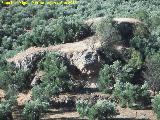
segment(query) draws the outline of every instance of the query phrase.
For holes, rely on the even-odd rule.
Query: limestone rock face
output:
[[[32,70],[34,69],[37,62],[41,59],[42,59],[45,54],[45,51],[40,50],[39,48],[32,47],[28,49],[27,50],[17,54],[17,55],[12,58],[8,59],[7,61],[10,63],[14,64],[16,68],[18,68],[25,71]]]
[[[37,62],[44,57],[44,55],[48,52],[59,52],[62,56],[64,59],[64,61],[68,61],[70,70],[77,75],[85,75],[90,76],[98,74],[101,63],[100,56],[97,52],[97,51],[101,46],[100,37],[98,36],[94,36],[86,38],[82,41],[71,43],[62,44],[53,46],[45,47],[47,48],[39,47],[32,47],[26,50],[19,53],[12,58],[8,59],[7,61],[11,63],[15,64],[16,67],[26,71],[29,70],[36,72],[35,71]],[[114,17],[113,22],[118,22],[119,24],[125,22],[133,24],[140,23],[142,22],[138,20],[131,18],[115,18]],[[105,17],[101,17],[94,19],[90,19],[86,21],[84,22],[88,24],[99,23]]]
[[[133,18],[114,18],[113,17],[112,22],[115,22],[119,24],[124,23],[137,24],[143,24],[143,22],[137,19]],[[107,18],[103,17],[98,17],[96,18],[92,18],[85,21],[84,22],[89,25],[95,25],[101,22],[103,22],[101,21]]]
[[[18,67],[26,71],[30,69],[34,69],[35,65],[39,59],[40,60],[44,55],[44,53],[38,52],[40,53],[32,54],[31,55],[26,57],[25,59],[18,63],[15,64],[18,66],[20,66]]]
[[[97,52],[97,50],[89,48],[89,49],[86,50],[82,52],[77,53],[73,53],[72,56],[73,57],[68,58],[70,62],[70,64],[76,66],[77,68],[81,73],[81,74],[85,74],[89,76],[91,76],[95,74],[99,71],[100,65],[100,57]]]
[[[33,70],[37,68],[37,62],[44,57],[44,55],[48,52],[59,52],[62,57],[65,63],[67,60],[68,65],[68,67],[71,71],[71,74],[75,72],[75,76],[79,76],[83,75],[90,76],[97,74],[101,65],[100,63],[101,63],[100,57],[97,52],[97,48],[98,50],[101,46],[99,39],[97,36],[92,36],[82,41],[73,43],[69,43],[52,46],[46,47],[47,48],[36,47],[32,47],[26,50],[19,53],[12,58],[8,59],[7,61],[14,64],[18,68],[26,71],[29,70],[35,71],[37,70]],[[33,78],[36,79],[38,78]]]

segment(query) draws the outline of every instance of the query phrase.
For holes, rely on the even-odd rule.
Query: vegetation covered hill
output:
[[[19,93],[24,93],[28,92],[32,94],[29,100],[22,106],[21,119],[32,120],[38,120],[42,118],[42,112],[44,115],[48,108],[56,107],[51,103],[54,103],[53,97],[57,97],[62,94],[78,94],[86,88],[81,84],[76,84],[71,69],[67,66],[73,66],[65,64],[68,59],[64,59],[63,53],[56,53],[52,51],[54,49],[67,52],[67,50],[75,51],[92,48],[93,47],[87,46],[86,39],[97,38],[98,43],[101,42],[96,50],[97,59],[94,59],[93,54],[95,52],[90,51],[82,58],[87,64],[89,68],[94,66],[92,62],[100,59],[100,65],[101,69],[97,73],[96,83],[98,87],[99,92],[109,95],[109,98],[98,97],[88,98],[76,99],[70,107],[76,109],[80,116],[92,120],[96,119],[100,120],[112,118],[115,119],[118,112],[116,106],[126,107],[133,109],[152,109],[157,116],[157,119],[160,119],[160,96],[159,92],[160,88],[160,18],[160,0],[77,0],[77,4],[67,5],[64,4],[60,5],[38,5],[34,4],[22,5],[18,4],[4,5],[0,0],[0,88],[6,92],[1,99],[0,106],[0,120],[12,120],[13,118],[12,114],[19,106],[17,103],[17,97]],[[31,64],[32,68],[24,69],[17,67],[9,61],[17,60],[18,62],[30,53],[34,53],[34,51],[46,51],[36,62]],[[36,85],[31,86],[31,81],[39,70],[45,73]],[[24,63],[22,61],[22,65],[26,64],[30,64],[30,62]],[[75,61],[80,61],[78,57]],[[83,56],[84,52],[79,53]],[[91,46],[95,43],[93,40]],[[75,70],[79,70],[78,66]]]

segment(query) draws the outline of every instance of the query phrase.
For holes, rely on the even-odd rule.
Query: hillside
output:
[[[72,1],[68,0],[60,0],[52,1],[46,0],[34,2],[30,0],[23,1],[23,3],[16,0],[12,1],[0,0],[0,120],[66,120],[80,119],[99,120],[160,120],[160,73],[160,17],[160,0],[81,0]]]

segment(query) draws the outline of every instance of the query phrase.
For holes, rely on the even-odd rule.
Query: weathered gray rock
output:
[[[113,18],[112,21],[114,23],[118,23],[119,24],[124,23],[137,24],[143,24],[143,22],[137,19],[133,18]],[[92,18],[85,21],[84,22],[89,25],[93,25],[93,26],[100,23],[104,20],[108,18],[104,17],[98,17],[96,18]]]
[[[70,61],[70,65],[72,65],[76,67],[81,73],[81,74],[89,76],[92,76],[98,73],[101,65],[100,62],[101,61],[100,58],[99,53],[98,55],[97,50],[89,48],[90,49],[85,50],[82,52],[75,52],[71,55],[66,55],[67,59]]]
[[[100,56],[98,55],[97,51],[101,46],[99,39],[97,36],[93,36],[79,42],[63,44],[59,45],[51,46],[44,48],[36,47],[32,47],[26,50],[19,53],[12,58],[8,59],[7,61],[14,64],[18,68],[26,71],[29,70],[35,72],[37,67],[37,62],[42,59],[44,55],[48,52],[59,52],[63,59],[64,57],[64,62],[68,61],[68,67],[69,67],[71,71],[75,72],[75,75],[78,76],[85,76],[85,75],[90,77],[91,76],[96,75],[99,71],[101,64]],[[33,84],[38,78],[35,77],[33,80]],[[77,73],[74,71],[78,71]]]
[[[46,52],[41,50],[39,51],[35,51],[34,53],[35,47],[31,48],[30,48],[25,51],[24,50],[25,54],[22,54],[23,52],[20,53],[15,56],[14,57],[7,60],[8,62],[13,64],[14,66],[15,64],[15,67],[25,71],[32,70],[36,67],[36,63],[43,58]]]
[[[37,71],[35,74],[35,75],[32,81],[31,82],[31,86],[35,86],[35,85],[40,83],[42,79],[42,77],[43,77],[45,73],[42,71]]]

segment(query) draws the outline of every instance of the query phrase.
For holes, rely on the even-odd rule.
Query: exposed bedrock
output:
[[[93,36],[88,38],[87,38],[84,40],[79,42],[63,44],[52,46],[51,46],[44,48],[36,47],[32,47],[26,50],[19,53],[12,58],[8,59],[7,61],[13,64],[18,68],[26,71],[29,70],[35,71],[33,70],[37,68],[37,62],[42,59],[47,52],[59,52],[62,57],[65,63],[66,61],[68,68],[73,75],[78,77],[83,76],[91,76],[96,75],[99,71],[101,64],[101,62],[99,54],[98,55],[97,51],[101,46],[98,36]]]

